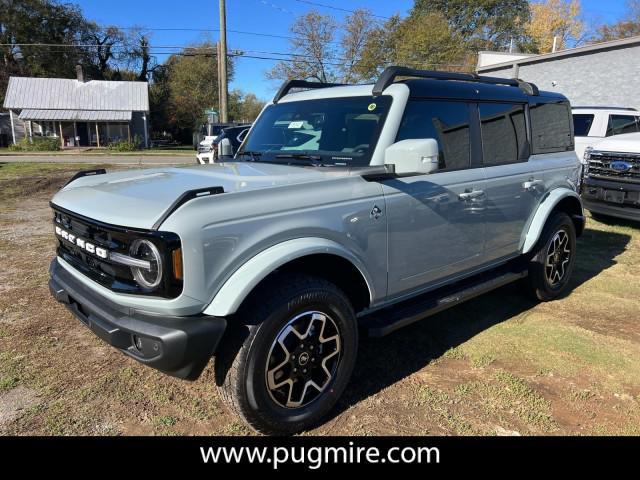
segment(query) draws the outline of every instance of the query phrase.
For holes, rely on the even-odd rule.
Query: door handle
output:
[[[523,183],[523,186],[524,190],[528,191],[532,191],[537,189],[537,187],[545,185],[543,181],[538,179],[533,179]]]
[[[462,193],[459,194],[458,197],[460,201],[467,201],[471,200],[476,199],[485,195],[485,192],[482,190],[473,190],[469,191],[466,191]]]

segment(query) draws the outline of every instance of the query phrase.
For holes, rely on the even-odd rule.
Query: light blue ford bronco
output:
[[[341,85],[291,81],[285,84],[257,119],[231,163],[106,173],[103,169],[79,173],[51,199],[58,253],[51,265],[50,291],[99,337],[136,360],[177,377],[195,380],[213,357],[218,389],[228,405],[254,429],[268,434],[287,434],[305,430],[321,421],[347,387],[356,359],[359,333],[379,336],[518,279],[541,301],[553,300],[566,291],[576,256],[576,239],[585,226],[578,189],[581,165],[575,153],[570,104],[562,95],[538,91],[535,85],[517,80],[389,67],[374,85]]]

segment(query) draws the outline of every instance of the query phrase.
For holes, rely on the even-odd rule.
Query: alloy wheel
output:
[[[294,317],[281,329],[271,346],[267,360],[266,377],[267,388],[272,399],[280,406],[286,408],[297,408],[306,406],[316,400],[329,385],[333,379],[340,361],[341,345],[340,332],[335,322],[328,314],[318,311],[308,311]]]
[[[553,237],[547,250],[545,269],[546,277],[549,284],[552,287],[559,285],[566,275],[566,268],[571,258],[571,251],[568,232],[560,229]]]

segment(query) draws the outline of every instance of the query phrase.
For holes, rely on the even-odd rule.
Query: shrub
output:
[[[119,140],[115,142],[111,142],[107,148],[116,152],[134,152],[141,149],[134,142],[130,142],[127,140]]]
[[[24,138],[17,143],[9,146],[9,151],[56,151],[60,150],[60,139],[56,137],[33,137],[31,142],[28,138]]]
[[[116,141],[109,144],[108,147],[109,150],[120,152],[128,152],[140,150],[140,144],[141,143],[137,142],[137,136],[133,141],[123,140]]]

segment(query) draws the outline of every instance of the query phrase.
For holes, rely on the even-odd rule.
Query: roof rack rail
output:
[[[452,80],[476,82],[488,84],[513,86],[519,88],[528,95],[539,95],[539,90],[535,85],[518,79],[510,79],[494,77],[482,76],[472,73],[445,72],[441,71],[421,70],[397,66],[390,66],[385,69],[373,87],[373,96],[379,96],[390,85],[394,82],[397,77],[411,77],[435,79],[446,80]]]
[[[332,83],[314,82],[302,80],[289,80],[283,84],[276,94],[273,100],[274,105],[282,98],[289,93],[292,89],[296,88],[305,89],[313,89],[333,87],[339,86],[343,86],[346,84],[336,83]]]
[[[581,105],[577,106],[572,105],[572,109],[581,109],[604,110],[611,110],[634,111],[638,111],[636,108],[632,107],[607,106],[585,106]]]

